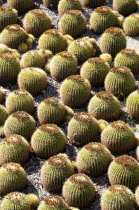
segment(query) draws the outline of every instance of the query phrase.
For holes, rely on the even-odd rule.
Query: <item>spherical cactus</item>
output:
[[[121,99],[126,98],[131,92],[135,90],[136,83],[135,78],[132,73],[131,70],[126,67],[122,66],[120,67],[116,67],[112,69],[111,70],[107,75],[105,79],[105,90],[113,94],[117,97]]]
[[[31,93],[33,95],[37,95],[41,93],[42,91],[46,89],[47,85],[47,76],[46,74],[42,69],[33,67],[28,67],[30,68],[21,69],[23,70],[19,73],[18,78],[18,85],[21,90],[25,90],[24,89]]]
[[[19,164],[10,162],[1,166],[0,171],[0,195],[2,196],[8,193],[16,191],[21,191],[25,188],[27,181],[27,177],[26,173],[22,167]]]
[[[113,94],[103,91],[101,92],[95,94],[97,95],[93,96],[88,105],[88,112],[91,114],[97,119],[112,120],[116,119],[120,116],[122,111],[121,106],[119,101]]]
[[[4,125],[4,123],[6,120],[8,116],[8,114],[6,108],[4,106],[0,105],[0,126]]]
[[[91,28],[94,32],[99,34],[104,32],[107,28],[112,27],[117,25],[117,18],[115,14],[113,12],[111,8],[106,6],[101,6],[103,7],[98,7],[92,14],[90,20],[90,24]]]
[[[126,104],[127,112],[133,119],[138,120],[139,120],[139,90],[135,90],[137,91],[132,92],[128,97],[126,101]]]
[[[75,55],[77,59],[79,64],[83,63],[84,62],[88,59],[92,57],[96,54],[96,50],[90,42],[91,41],[89,41],[85,39],[78,39],[72,42],[71,43],[68,47],[68,52],[69,52]]]
[[[111,185],[118,185],[116,184],[124,185],[128,187],[133,190],[134,190],[137,185],[139,185],[139,164],[133,157],[125,155],[118,157],[113,160],[110,165],[108,171],[108,175],[109,181]]]
[[[38,43],[39,47],[39,49],[44,49],[52,51],[52,53],[56,54],[57,53],[62,51],[66,49],[67,45],[66,39],[64,37],[60,32],[57,31],[59,30],[54,29],[50,29],[46,31],[40,36]]]
[[[8,52],[4,53],[0,53],[0,84],[4,86],[9,85],[7,84],[12,83],[16,81],[18,73],[19,73],[21,68],[20,69],[20,64],[19,59],[15,57],[12,53]]]
[[[71,75],[77,74],[78,72],[78,68],[77,70],[78,65],[76,57],[72,54],[66,51],[62,51],[64,52],[61,52],[57,54],[51,59],[50,64],[50,73],[52,77],[53,78],[60,81],[61,80],[65,79],[66,78]]]
[[[133,13],[135,14],[132,14],[128,17],[126,18],[123,24],[123,27],[124,31],[127,36],[137,36],[139,33],[139,14],[137,13]]]
[[[89,177],[84,174],[77,174],[73,175],[64,183],[62,191],[62,195],[66,202],[71,206],[77,207],[80,208],[84,208],[90,206],[90,204],[94,201],[95,197],[95,188],[93,183]]]
[[[135,201],[134,195],[131,190],[122,185],[116,185],[109,187],[102,196],[101,201],[101,209],[104,210],[114,210],[118,209],[123,210],[125,209],[129,210],[134,209]]]
[[[39,121],[41,125],[44,124],[51,123],[58,124],[64,121],[66,114],[66,109],[65,107],[59,99],[52,97],[50,98],[48,98],[44,100],[40,103],[38,107],[37,114]]]
[[[52,26],[51,20],[47,13],[44,11],[40,9],[35,9],[30,11],[25,15],[25,16],[23,20],[23,26],[27,33],[33,34],[34,36],[38,36],[42,34],[45,31],[51,28]]]
[[[139,54],[137,54],[135,50],[127,49],[125,49],[123,50],[117,54],[114,61],[114,65],[115,67],[124,66],[130,69],[131,69],[131,70],[134,75],[139,74]]]
[[[8,5],[18,10],[19,14],[21,14],[26,13],[26,12],[34,7],[34,0],[7,0]]]
[[[73,108],[77,108],[85,105],[89,99],[91,95],[91,86],[89,82],[85,79],[82,77],[78,75],[73,75],[65,79],[61,85],[60,90],[60,96],[63,103],[68,106]]]
[[[71,161],[65,156],[61,154],[58,155],[50,158],[49,158],[47,162],[45,162],[41,170],[41,178],[44,189],[53,192],[57,192],[61,191],[64,181],[72,175],[74,174],[74,167]]]
[[[0,5],[0,31],[1,31],[7,26],[12,24],[16,24],[18,21],[18,14],[17,10],[14,9],[8,6],[6,6],[2,5],[1,7]]]
[[[96,8],[105,4],[106,0],[80,0],[82,4],[86,7],[92,8]]]
[[[45,210],[43,209],[48,210],[69,210],[69,207],[62,197],[58,196],[56,196],[52,195],[47,197],[42,201],[41,200],[40,206],[39,204],[38,210]]]
[[[57,126],[53,124],[46,124],[39,127],[38,128],[33,134],[31,140],[31,145],[33,149],[33,150],[39,157],[47,159],[48,158],[61,152],[65,149],[66,141],[66,137],[62,130]]]
[[[43,0],[44,5],[49,8],[53,9],[57,9],[59,1],[60,0]]]
[[[100,132],[102,132],[105,128],[105,127],[109,125],[110,124],[106,121],[101,119],[99,121],[98,119],[99,129],[100,127]]]
[[[58,12],[61,17],[66,11],[71,10],[77,10],[82,11],[82,6],[79,0],[73,0],[75,1],[71,0],[60,0],[58,6]]]
[[[99,56],[99,57],[110,64],[112,63],[112,56],[111,55],[107,53],[104,53]]]
[[[101,140],[102,144],[104,144],[112,153],[113,154],[120,154],[125,153],[131,150],[137,146],[137,141],[135,135],[133,131],[129,126],[128,124],[127,124],[123,121],[115,121],[110,124],[102,131],[101,136]]]
[[[34,118],[26,112],[20,111],[18,111],[9,116],[7,120],[5,121],[4,128],[4,132],[6,137],[7,137],[12,134],[17,134],[22,136],[29,140],[30,140],[30,138],[36,127],[36,124]]]
[[[30,93],[24,90],[23,91],[19,90],[16,90],[12,92],[7,96],[6,101],[6,107],[8,114],[11,114],[17,111],[23,111],[27,112],[31,114],[34,110],[34,107],[35,103],[33,98]]]
[[[134,12],[138,9],[138,5],[136,0],[128,0],[124,1],[120,0],[113,0],[113,9],[117,11],[121,14],[125,16],[127,16]]]
[[[107,29],[106,29],[104,33],[102,35],[100,39],[100,46],[102,53],[108,53],[112,55],[114,58],[116,54],[121,51],[121,50],[126,48],[126,38],[122,30],[118,28],[114,27],[112,27]]]
[[[40,201],[37,195],[33,194],[28,194],[26,197],[26,198],[29,202],[31,204],[31,208],[36,209],[38,206],[40,202]]]
[[[75,114],[73,118],[70,121],[68,125],[67,133],[70,143],[72,143],[76,145],[84,145],[95,140],[99,133],[99,125],[96,119],[90,114],[84,112],[80,112],[82,113]]]
[[[82,35],[87,29],[87,25],[86,27],[87,22],[85,17],[81,11],[77,10],[67,10],[69,11],[65,12],[61,18],[59,26],[60,30],[61,33],[65,35],[66,34],[68,34],[72,36],[73,37],[78,37]]]
[[[99,44],[96,40],[95,38],[91,38],[87,36],[85,37],[83,37],[82,40],[86,40],[90,42],[92,45],[95,52],[95,55],[100,55],[101,52]]]
[[[21,136],[14,134],[16,135],[11,135],[6,138],[3,139],[0,143],[0,165],[2,165],[9,162],[13,162],[18,163],[22,165],[26,163],[29,159],[30,153],[30,146],[26,139]]]
[[[112,159],[112,156],[109,150],[103,145],[101,143],[93,142],[94,143],[90,143],[84,146],[79,152],[76,159],[76,165],[79,172],[82,173],[89,174],[89,175],[97,177],[103,175],[107,172],[108,167]]]
[[[31,206],[30,203],[27,198],[25,194],[18,192],[13,192],[8,194],[4,197],[4,198],[1,204],[1,209],[4,210],[10,210],[14,209],[17,210],[15,209],[26,210],[31,210]]]
[[[86,78],[90,83],[92,87],[102,85],[104,84],[104,80],[106,76],[110,70],[110,68],[109,64],[102,59],[100,58],[94,57],[96,58],[90,58],[82,65],[80,73],[82,77]]]

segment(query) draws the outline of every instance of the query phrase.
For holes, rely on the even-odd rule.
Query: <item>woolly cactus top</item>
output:
[[[92,115],[85,112],[83,112],[75,114],[74,119],[82,122],[87,122],[92,120],[93,118],[93,116]]]
[[[0,58],[8,60],[15,60],[16,58],[15,57],[12,53],[8,52],[3,52],[5,53],[0,53]]]
[[[120,121],[115,121],[110,124],[111,126],[112,127],[116,129],[119,129],[124,130],[128,128],[129,127],[128,124],[127,124],[123,121],[122,121],[118,120]]]
[[[111,12],[111,8],[106,6],[102,6],[97,8],[96,7],[95,12],[100,13],[105,13],[103,14]]]
[[[14,113],[13,114],[12,116],[18,119],[24,120],[28,120],[30,117],[31,116],[27,113],[23,111],[18,111]]]
[[[83,39],[78,39],[72,42],[71,45],[73,43],[78,46],[85,46],[89,44],[92,44],[87,40],[89,39],[87,39],[81,38]]]
[[[33,67],[28,67],[30,68],[26,68],[22,70],[22,71],[26,70],[24,71],[28,70],[34,72],[41,73],[42,71],[42,69]]]
[[[44,11],[40,9],[35,9],[30,11],[29,12],[29,13],[34,14],[34,15],[42,17],[42,15],[45,16],[46,16],[46,15],[45,11]]]
[[[96,93],[96,95],[99,99],[106,100],[106,101],[112,99],[113,98],[113,94],[108,92],[103,91],[101,92]]]
[[[115,185],[108,188],[108,190],[112,192],[120,194],[126,191],[126,187],[122,185]]]
[[[20,165],[16,163],[7,163],[1,166],[4,168],[9,172],[13,172],[13,173],[17,171],[18,171],[18,170],[20,167]]]
[[[102,151],[104,150],[104,147],[101,143],[93,142],[94,143],[90,143],[84,146],[85,149],[91,151],[99,151],[97,152]]]
[[[14,134],[12,135],[11,135],[4,139],[3,141],[9,144],[17,144],[21,142],[22,137],[19,135]]]
[[[131,70],[126,67],[122,66],[120,67],[116,67],[112,69],[111,68],[111,72],[122,75],[127,75],[131,73]]]
[[[131,167],[132,168],[138,166],[138,162],[133,158],[131,156],[123,155],[124,156],[120,156],[116,158],[115,157],[115,162],[126,167]]]
[[[74,56],[74,55],[67,51],[65,51],[55,54],[58,55],[64,58],[70,59],[76,56]]]
[[[54,29],[48,29],[50,30],[47,30],[43,33],[45,34],[55,35],[54,36],[61,34],[60,33],[58,30]]]
[[[107,63],[101,58],[96,57],[92,58],[89,58],[88,61],[89,63],[98,64],[102,64]]]
[[[58,206],[63,203],[63,199],[59,196],[48,196],[50,197],[46,197],[44,200],[44,202],[48,205],[53,206],[55,206],[53,207]]]
[[[13,25],[9,25],[4,29],[7,29],[9,31],[17,31],[24,30],[19,26],[21,25],[15,24]]]
[[[63,167],[67,165],[67,162],[64,156],[54,156],[50,158],[49,157],[48,163],[53,166],[58,167]]]
[[[119,28],[115,27],[111,27],[105,30],[106,33],[114,34],[117,35],[115,34],[119,34],[123,33],[123,30]]]
[[[65,14],[69,14],[75,16],[81,16],[82,14],[82,12],[78,10],[69,10],[65,12]]]
[[[48,98],[42,101],[47,104],[56,104],[54,105],[58,104],[59,101],[60,100],[54,97],[50,97],[52,98]]]
[[[0,7],[0,11],[4,11],[4,12],[8,11],[12,11],[13,9],[13,8],[9,6],[1,5]],[[15,9],[15,11],[16,11],[16,10]]]
[[[40,125],[39,129],[45,132],[47,132],[51,134],[58,133],[59,131],[58,125],[57,127],[55,124],[46,124],[41,126]]]
[[[8,200],[15,202],[21,201],[26,198],[26,195],[22,193],[18,192],[14,192],[10,193],[6,195],[6,199],[10,199]]]
[[[76,174],[74,175],[69,178],[72,183],[77,184],[89,184],[90,182],[90,178],[84,174]]]
[[[25,96],[29,94],[27,91],[23,90],[16,90],[15,89],[14,94],[20,96]]]
[[[124,49],[120,51],[122,52],[121,53],[125,55],[137,55],[136,51],[131,49]]]
[[[135,18],[135,19],[139,20],[139,14],[138,13],[135,13],[131,14],[131,17]]]
[[[69,77],[65,79],[68,80],[72,80],[78,83],[82,83],[86,80],[84,78],[79,75],[71,75],[73,76],[69,76]]]

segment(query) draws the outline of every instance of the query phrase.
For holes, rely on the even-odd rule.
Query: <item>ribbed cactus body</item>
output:
[[[135,78],[132,73],[131,70],[126,67],[122,66],[120,67],[116,67],[112,69],[111,70],[107,75],[105,79],[105,87],[106,91],[111,93],[115,95],[117,97],[121,99],[126,98],[131,92],[135,90],[136,83]]]
[[[138,8],[137,1],[135,0],[124,0],[126,1],[118,0],[113,0],[113,9],[117,11],[121,14],[125,16],[127,16],[131,14],[137,10]]]
[[[34,7],[34,0],[7,0],[8,5],[18,10],[19,14],[21,14],[26,13],[26,12]]]
[[[86,78],[90,83],[92,87],[97,86],[103,85],[104,84],[104,80],[106,76],[110,70],[110,68],[109,64],[102,59],[100,58],[94,57],[96,58],[90,58],[82,65],[80,73],[82,77]]]
[[[59,1],[60,0],[43,0],[44,5],[49,8],[56,9],[57,9]]]
[[[73,75],[65,79],[61,85],[60,90],[60,96],[63,103],[68,106],[74,108],[80,107],[85,105],[88,101],[91,95],[91,86],[89,82],[85,79],[82,77],[78,75]]]
[[[16,191],[21,191],[25,188],[27,181],[27,177],[26,173],[22,167],[19,164],[10,162],[1,166],[0,171],[0,195],[2,196],[7,194],[8,193]]]
[[[6,101],[6,108],[9,114],[11,114],[17,111],[24,111],[31,114],[34,110],[34,107],[35,103],[33,98],[31,94],[28,92],[24,90],[25,91],[18,90],[16,90],[12,92],[7,96]]]
[[[18,73],[20,72],[20,64],[19,59],[16,58],[12,53],[8,52],[4,53],[1,53],[0,56],[0,84],[4,86],[8,85],[10,82],[10,84],[16,81]]]
[[[102,53],[108,53],[112,55],[114,57],[117,53],[121,51],[121,50],[126,48],[126,38],[122,30],[118,28],[112,27],[107,29],[106,29],[104,33],[102,35],[100,39],[100,46]]]
[[[95,55],[100,55],[101,52],[99,44],[96,40],[95,38],[91,38],[87,36],[85,37],[83,37],[82,40],[86,40],[90,42],[92,45],[95,52]]]
[[[101,6],[105,4],[105,0],[80,0],[81,2],[85,7],[94,8]]]
[[[62,191],[62,195],[65,200],[69,205],[70,206],[72,206],[80,208],[84,208],[90,206],[90,204],[94,201],[95,197],[95,188],[93,183],[89,177],[84,174],[76,174],[74,175],[73,175],[64,183]]]
[[[12,24],[16,24],[18,21],[18,14],[17,10],[14,9],[8,6],[6,6],[2,5],[1,7],[0,5],[0,31],[1,31],[7,26]]]
[[[44,49],[49,50],[53,52],[55,54],[57,53],[65,50],[67,46],[67,44],[66,40],[62,34],[55,29],[50,29],[46,31],[40,36],[38,43],[39,49]]]
[[[76,165],[79,172],[82,173],[89,174],[89,175],[97,177],[103,175],[107,172],[108,167],[112,159],[112,156],[110,152],[103,144],[95,142],[91,143],[90,143],[84,146],[79,152],[76,159]]]
[[[1,208],[4,210],[12,210],[10,209],[19,210],[17,209],[24,210],[31,210],[31,206],[30,203],[27,198],[25,194],[18,192],[13,192],[8,194],[4,197],[4,198],[1,204]]]
[[[90,24],[91,28],[94,32],[99,34],[104,32],[106,29],[117,25],[117,18],[113,11],[112,11],[110,7],[102,6],[103,7],[98,7],[92,14],[90,20]]]
[[[126,106],[127,112],[130,116],[130,117],[134,119],[139,120],[139,90],[135,90],[137,91],[132,92],[128,97],[126,101]]]
[[[128,124],[127,124],[123,121],[117,121],[113,122],[105,128],[101,134],[101,140],[102,144],[104,144],[112,153],[113,154],[120,154],[125,153],[129,151],[130,151],[137,146],[137,142],[133,131],[129,126]]]
[[[74,75],[78,73],[78,65],[76,57],[72,54],[66,51],[62,51],[64,52],[61,52],[57,54],[51,59],[50,64],[50,73],[52,77],[53,78],[60,81],[66,78],[71,75]]]
[[[102,92],[104,91],[97,93],[95,94],[97,95],[93,96],[88,105],[88,112],[93,115],[96,119],[113,120],[118,118],[121,114],[122,110],[121,111],[121,106],[119,101],[113,94],[106,92]]]
[[[126,18],[123,24],[123,28],[126,35],[129,36],[137,36],[139,33],[139,14],[137,13],[133,13],[135,14],[132,14]]]
[[[49,158],[47,162],[45,163],[44,164],[41,170],[41,178],[44,189],[52,192],[56,192],[61,191],[64,181],[72,175],[74,174],[74,167],[72,163],[68,158],[69,157],[64,156],[64,154],[59,154],[59,155]]]
[[[28,194],[26,198],[27,198],[27,199],[31,205],[31,208],[36,209],[38,206],[40,202],[40,200],[36,194],[29,193],[31,194]]]
[[[84,145],[95,140],[99,133],[99,125],[96,119],[90,114],[83,112],[76,114],[70,121],[68,125],[67,133],[70,143],[77,145]]]
[[[35,36],[39,36],[40,35],[45,31],[51,28],[52,26],[51,20],[47,13],[46,12],[40,9],[35,9],[30,11],[25,15],[25,16],[23,20],[23,26],[27,33],[32,34]]]
[[[18,163],[22,165],[26,163],[29,159],[30,153],[30,146],[26,139],[24,137],[14,134],[16,135],[11,135],[6,138],[3,139],[0,143],[0,165],[2,165],[9,162],[13,162]]]
[[[33,67],[29,67],[29,68],[22,69],[22,70],[18,76],[18,85],[21,90],[26,90],[32,94],[33,95],[37,95],[41,93],[42,91],[46,89],[47,85],[47,76],[46,74],[42,69]]]
[[[30,140],[31,137],[36,127],[36,124],[34,118],[26,112],[20,111],[18,111],[9,116],[5,122],[4,127],[4,132],[6,137],[7,137],[12,134],[17,134],[22,136],[29,140]]]
[[[71,10],[78,10],[82,11],[82,6],[79,0],[73,0],[75,1],[71,0],[60,0],[58,6],[58,12],[61,17],[66,11]]]
[[[109,181],[111,185],[124,185],[129,188],[133,190],[134,190],[137,185],[139,185],[139,164],[133,157],[125,155],[121,156],[120,156],[114,159],[111,163],[108,170],[108,175]]]
[[[124,66],[130,69],[134,75],[139,74],[139,54],[136,53],[135,50],[127,49],[125,49],[123,50],[117,54],[114,61],[114,65],[115,67]]]
[[[0,105],[0,126],[4,125],[4,123],[6,120],[8,116],[8,114],[6,108],[2,105]]]
[[[61,152],[65,149],[66,141],[66,137],[62,130],[57,126],[53,124],[47,124],[40,126],[33,134],[31,140],[31,145],[33,149],[33,150],[39,157],[47,159],[48,158]]]
[[[60,31],[63,35],[68,34],[72,36],[73,37],[78,37],[82,35],[87,29],[87,25],[86,27],[87,22],[85,17],[81,11],[77,10],[67,10],[69,11],[65,12],[61,18],[59,25]]]
[[[131,190],[122,185],[116,185],[109,187],[104,193],[101,198],[101,209],[104,210],[114,210],[118,209],[123,210],[127,209],[128,210],[134,209],[135,201],[134,195]]]

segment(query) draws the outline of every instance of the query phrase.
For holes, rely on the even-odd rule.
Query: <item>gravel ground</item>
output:
[[[35,193],[39,195],[40,199],[42,199],[49,195],[50,193],[43,190],[41,183],[40,176],[40,169],[42,165],[45,161],[37,157],[33,154],[32,154],[29,162],[25,165],[25,169],[28,175],[28,183],[26,189],[23,191],[26,193]],[[109,185],[107,175],[97,178],[92,178],[93,182],[95,183],[97,194],[95,202],[88,208],[85,209],[88,210],[100,210],[100,197],[107,188]],[[49,77],[48,80],[48,87],[45,93],[42,94],[36,97],[35,96],[36,108],[37,108],[38,103],[39,103],[44,99],[50,97],[55,97],[59,98],[59,90],[60,84]],[[36,8],[40,8],[44,10],[49,14],[52,19],[52,20],[54,27],[58,29],[58,24],[60,19],[57,13],[57,11],[50,10],[45,7],[42,3],[42,0],[37,0],[36,3]],[[131,38],[132,37],[127,37],[127,48],[134,49],[139,53],[139,48],[137,48],[137,47],[139,43],[139,37]],[[135,122],[128,119],[128,117],[125,112],[124,102],[122,102],[123,108],[123,114],[121,118],[123,120],[127,122],[132,126],[136,133],[139,132],[139,125],[134,123]],[[75,147],[71,145],[67,144],[66,151],[65,151],[69,156],[72,160],[74,160],[78,151],[80,148]],[[95,34],[90,30],[89,29],[89,23],[88,25],[88,30],[83,36],[95,37],[98,42],[100,37]],[[87,8],[83,8],[84,10],[83,12],[88,21],[91,14],[93,10]],[[17,85],[13,85],[5,88],[6,94],[6,95],[11,91],[19,88],[18,87]],[[66,134],[67,123],[65,123],[60,126]],[[75,112],[87,111],[87,107],[83,107],[83,108],[79,110],[75,110]],[[98,89],[93,89],[92,92],[96,92],[104,90],[102,89],[104,88],[100,88]],[[131,155],[136,158],[135,151],[131,151],[133,152],[128,153],[128,155]],[[139,81],[137,78],[137,88],[139,88]],[[36,113],[35,111],[34,117],[37,121]],[[37,127],[39,125],[38,121],[37,123]],[[111,7],[111,4],[107,5]],[[37,46],[37,42],[35,47],[36,48]]]

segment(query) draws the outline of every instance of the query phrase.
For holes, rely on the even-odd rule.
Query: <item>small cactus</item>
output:
[[[117,11],[121,14],[125,16],[127,16],[131,14],[137,10],[138,9],[138,5],[136,0],[125,0],[127,1],[119,0],[113,0],[113,9]]]
[[[126,101],[126,106],[127,112],[130,116],[132,118],[136,120],[139,120],[139,90],[135,90],[137,91],[132,92],[128,97]]]
[[[123,28],[126,35],[129,36],[135,36],[139,35],[139,15],[138,13],[134,13],[132,14],[126,18],[123,24]]]
[[[88,36],[84,37],[83,36],[82,40],[86,40],[90,42],[93,47],[94,51],[95,51],[95,55],[100,55],[101,52],[99,44],[96,40],[96,39],[88,37]]]
[[[7,0],[8,5],[18,10],[19,14],[21,14],[26,13],[26,12],[34,7],[34,0]]]
[[[100,6],[103,6],[106,2],[106,0],[80,0],[82,4],[86,7],[92,8],[96,8]]]
[[[110,64],[112,63],[112,56],[111,55],[107,53],[104,53],[99,56],[99,57]]]
[[[71,10],[78,10],[82,11],[82,6],[79,0],[73,0],[75,1],[71,0],[60,0],[58,6],[58,12],[61,17],[66,11]]]
[[[60,0],[43,0],[44,5],[49,8],[53,9],[57,9],[59,1]]]
[[[31,204],[31,208],[36,209],[38,206],[40,202],[40,201],[37,195],[33,194],[28,194],[26,197],[26,198],[29,202]]]
[[[6,108],[2,105],[0,105],[0,126],[4,125],[4,123],[6,120],[8,116],[8,114]]]

